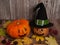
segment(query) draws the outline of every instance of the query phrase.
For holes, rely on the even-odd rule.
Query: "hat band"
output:
[[[35,24],[36,23],[38,25],[43,26],[49,24],[49,21],[47,20],[36,20]]]

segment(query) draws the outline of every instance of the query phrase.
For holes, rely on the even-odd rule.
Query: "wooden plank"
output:
[[[11,19],[16,19],[17,15],[17,0],[10,0],[10,9],[11,15]]]
[[[0,19],[10,19],[10,9],[9,4],[9,0],[0,0]]]
[[[24,15],[25,17],[24,12],[24,0],[17,0],[17,19],[25,18]]]
[[[29,0],[24,0],[24,14],[26,19],[29,19]]]
[[[38,4],[38,0],[33,1],[35,0],[30,0],[29,3],[29,18],[31,21],[34,17],[35,16],[33,11],[34,7]]]

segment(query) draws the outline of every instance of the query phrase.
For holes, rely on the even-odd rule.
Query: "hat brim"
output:
[[[49,24],[43,26],[37,25],[33,22],[30,22],[30,26],[33,27],[43,28],[52,27],[53,25],[53,23],[49,23]]]

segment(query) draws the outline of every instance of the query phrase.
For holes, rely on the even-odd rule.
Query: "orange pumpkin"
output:
[[[28,36],[30,32],[30,30],[29,21],[24,19],[22,20],[16,20],[10,23],[7,27],[7,31],[8,35],[9,35],[14,38],[19,38],[24,36]]]
[[[47,36],[49,33],[49,28],[34,28],[34,33],[41,36]]]
[[[29,25],[29,21],[24,19],[21,19],[20,21],[21,25],[22,23],[26,25]]]

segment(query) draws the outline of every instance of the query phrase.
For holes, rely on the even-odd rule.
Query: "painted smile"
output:
[[[27,35],[25,34],[23,35],[18,35],[19,37],[23,37]]]

